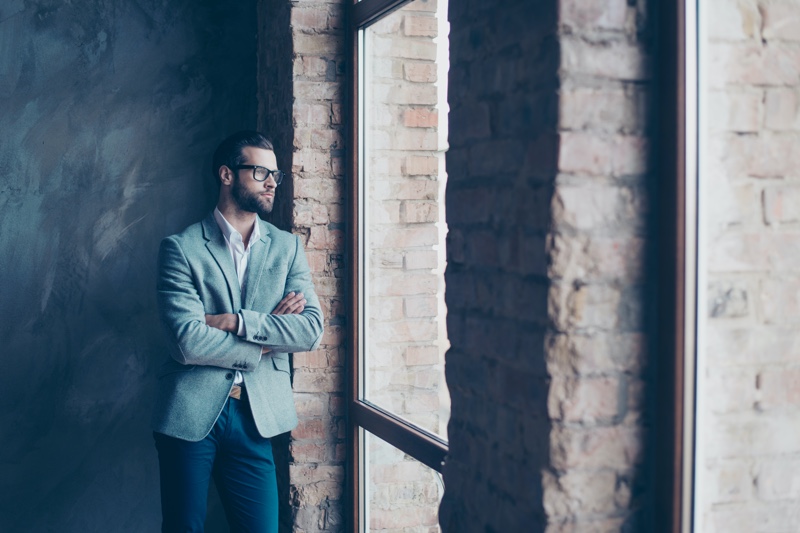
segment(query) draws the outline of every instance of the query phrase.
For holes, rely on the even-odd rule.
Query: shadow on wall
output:
[[[155,263],[159,239],[200,219],[213,204],[217,192],[209,173],[210,155],[217,143],[231,131],[256,126],[256,2],[118,1],[87,0],[76,6],[67,2],[10,0],[0,7],[0,150],[0,350],[4,371],[0,376],[2,443],[0,474],[0,528],[4,531],[155,531],[160,521],[157,463],[149,426],[152,385],[165,342],[155,309]],[[218,530],[222,509],[211,503],[208,530]]]

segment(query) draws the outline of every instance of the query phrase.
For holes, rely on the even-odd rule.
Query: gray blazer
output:
[[[160,317],[167,329],[170,349],[159,371],[156,402],[152,422],[153,431],[190,441],[199,441],[209,433],[224,406],[232,387],[235,369],[242,371],[251,408],[259,433],[264,437],[270,437],[293,429],[298,423],[291,389],[288,353],[314,350],[320,343],[323,332],[323,318],[318,298],[314,290],[309,267],[299,238],[259,219],[262,237],[251,248],[243,294],[239,287],[234,265],[223,235],[211,213],[201,222],[190,226],[181,233],[164,238],[159,249],[157,293]],[[236,313],[242,310],[246,334],[243,338],[205,325],[205,314]],[[303,292],[307,303],[303,312],[295,315],[274,315],[270,314],[284,296],[292,291]],[[269,346],[273,350],[261,357],[261,345]]]

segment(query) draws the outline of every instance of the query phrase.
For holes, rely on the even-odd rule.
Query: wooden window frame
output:
[[[657,14],[659,21],[657,41],[658,72],[653,101],[657,103],[657,148],[659,228],[658,325],[656,344],[656,372],[657,404],[654,446],[654,517],[656,530],[665,533],[687,533],[693,530],[694,502],[697,323],[698,237],[698,115],[697,111],[698,91],[697,4],[688,0],[660,2]]]
[[[691,532],[693,516],[694,438],[694,397],[696,338],[697,180],[697,76],[695,60],[689,60],[689,54],[696,56],[696,17],[689,11],[694,4],[682,0],[678,2],[658,2],[658,17],[660,21],[657,37],[658,86],[653,99],[660,104],[657,112],[658,164],[660,221],[658,235],[661,264],[658,279],[657,382],[658,399],[653,480],[655,486],[653,509],[656,530],[670,533]],[[448,445],[441,439],[360,398],[360,360],[363,355],[359,342],[363,326],[361,319],[360,209],[359,78],[359,31],[412,0],[362,0],[346,5],[346,33],[349,68],[347,99],[348,121],[347,195],[349,228],[347,233],[349,294],[347,372],[347,466],[348,530],[361,531],[362,504],[359,492],[365,481],[360,460],[364,443],[363,428],[440,473]]]
[[[367,524],[360,523],[364,513],[361,491],[366,485],[361,459],[365,444],[364,429],[441,474],[448,448],[447,441],[361,398],[361,362],[365,354],[360,340],[363,336],[363,288],[361,283],[363,254],[361,229],[362,225],[362,155],[360,133],[362,118],[359,107],[360,55],[359,31],[414,0],[362,0],[346,5],[346,30],[348,66],[347,117],[347,135],[349,151],[347,159],[347,212],[348,229],[346,238],[348,274],[348,336],[346,365],[347,375],[346,401],[347,409],[347,466],[346,470],[347,518],[348,531],[366,531]]]

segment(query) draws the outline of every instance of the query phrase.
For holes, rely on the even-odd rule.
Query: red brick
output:
[[[293,441],[290,445],[290,453],[293,461],[297,462],[312,463],[320,463],[325,461],[327,456],[325,444],[320,444],[309,442],[301,442]]]
[[[328,264],[328,253],[325,251],[314,251],[310,250],[306,252],[306,254],[310,268],[313,273],[322,273],[326,271]]]
[[[314,226],[310,228],[310,235],[307,247],[311,249],[321,250],[328,249],[340,249],[343,241],[343,234],[341,230],[330,230],[325,226]]]
[[[438,113],[435,109],[423,108],[412,108],[405,111],[403,117],[403,122],[406,127],[417,128],[434,128],[438,126]]]
[[[323,416],[325,408],[323,399],[328,395],[313,392],[315,393],[308,393],[296,392],[294,395],[296,409],[299,417],[303,418],[314,417]]]
[[[292,432],[292,438],[298,440],[315,440],[320,441],[325,440],[328,434],[325,422],[319,418],[306,418],[299,421],[298,425]]]

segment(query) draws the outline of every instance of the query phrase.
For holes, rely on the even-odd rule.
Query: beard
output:
[[[266,198],[257,193],[251,192],[243,187],[238,177],[235,178],[232,190],[232,196],[238,208],[244,211],[257,213],[262,218],[272,212],[274,198]]]

